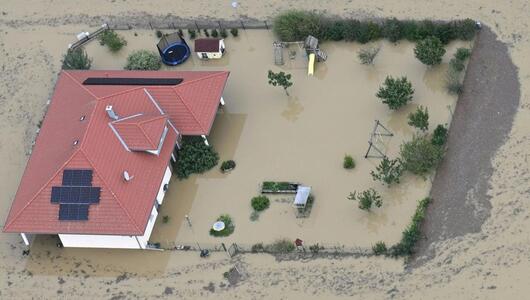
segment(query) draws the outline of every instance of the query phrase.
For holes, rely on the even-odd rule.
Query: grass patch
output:
[[[210,229],[210,235],[217,237],[225,237],[230,235],[234,232],[235,228],[235,226],[231,218],[228,214],[224,214],[219,217],[216,221],[220,221],[224,222],[225,226],[225,228],[224,229],[220,231],[216,231],[212,229]]]

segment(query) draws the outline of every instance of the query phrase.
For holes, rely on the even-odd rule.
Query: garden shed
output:
[[[225,45],[223,39],[211,38],[201,38],[195,40],[194,52],[196,53],[200,59],[220,59],[225,51]]]
[[[307,186],[300,186],[302,185],[298,186],[297,191],[293,205],[297,208],[305,208],[306,205],[308,200],[311,193],[311,187]]]
[[[168,65],[173,66],[183,63],[190,55],[190,51],[189,47],[184,39],[177,33],[173,33],[171,34],[163,36],[157,45],[158,50],[160,54],[162,60],[164,64]]]

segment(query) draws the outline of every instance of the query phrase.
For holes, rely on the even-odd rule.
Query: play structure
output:
[[[285,65],[286,63],[284,59],[284,52],[288,51],[289,62],[290,66],[296,68],[300,68],[299,58],[302,58],[303,63],[302,64],[304,68],[307,68],[308,75],[310,76],[314,75],[315,63],[325,61],[327,58],[327,54],[320,49],[318,39],[310,35],[304,41],[286,42],[281,42],[277,41],[273,43],[273,47],[274,61],[275,65]]]
[[[186,42],[177,32],[171,34],[163,36],[157,45],[157,47],[161,57],[163,63],[170,66],[174,66],[183,63],[190,55],[190,49]]]
[[[86,32],[82,32],[78,34],[77,35],[77,41],[68,45],[68,49],[70,50],[74,50],[77,48],[82,46],[90,41],[94,39],[100,34],[109,29],[108,25],[104,23],[101,27],[92,33]]]
[[[375,120],[375,125],[370,135],[368,143],[369,145],[368,149],[365,155],[365,158],[381,158],[381,159],[386,157],[385,144],[382,137],[392,137],[393,133],[381,124],[379,120]]]

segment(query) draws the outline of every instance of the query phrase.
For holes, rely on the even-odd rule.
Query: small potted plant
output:
[[[226,160],[228,161],[223,161],[220,168],[222,173],[226,173],[234,169],[236,165],[235,161],[231,160]]]

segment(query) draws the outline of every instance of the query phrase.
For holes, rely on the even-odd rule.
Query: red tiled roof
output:
[[[147,115],[140,114],[120,119],[111,123],[117,133],[129,149],[138,151],[147,150],[157,150],[165,128],[167,123],[167,117],[164,115]]]
[[[4,232],[140,235],[144,233],[158,190],[177,138],[177,130],[184,135],[209,134],[229,72],[167,72],[145,71],[63,71],[60,75],[49,107],[4,227]],[[51,187],[61,185],[63,169],[93,169],[92,185],[101,187],[100,203],[90,205],[88,221],[58,221],[59,206],[50,202]],[[176,86],[119,86],[81,85],[87,77],[113,77],[182,78],[183,82]],[[159,141],[164,127],[168,124],[168,131],[158,156],[147,152],[129,151],[125,148],[110,125],[111,121],[105,112],[106,105],[112,105],[115,112],[122,118],[142,114],[129,120],[122,120],[126,125],[117,129],[124,141],[130,143],[131,148],[151,147]],[[127,183],[123,178],[124,170],[135,177]],[[134,126],[139,127],[141,132],[130,130]]]

